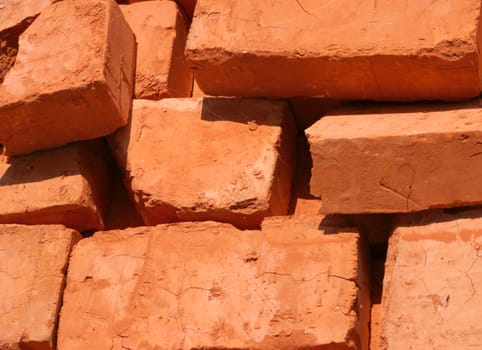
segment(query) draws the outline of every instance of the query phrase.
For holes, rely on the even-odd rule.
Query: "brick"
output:
[[[29,18],[34,18],[45,8],[54,1],[52,0],[9,0],[7,1],[3,1],[1,5],[0,18],[0,33],[17,26],[22,22]]]
[[[186,25],[183,16],[174,1],[144,1],[128,5],[121,5],[121,9],[127,21],[135,33],[137,41],[137,58],[135,92],[135,97],[139,99],[158,99],[168,97],[190,97],[193,81],[192,74],[184,59],[184,51],[187,34]]]
[[[478,290],[482,283],[482,266],[479,260],[482,237],[480,228],[482,224],[480,209],[477,217],[470,217],[445,215],[432,223],[397,228],[390,240],[386,265],[380,320],[379,337],[380,349],[443,349],[449,344],[451,349],[479,349],[482,332],[482,327],[478,321],[481,312],[482,298]]]
[[[14,63],[18,50],[18,37],[31,23],[40,12],[44,8],[50,4],[51,0],[10,0],[5,3],[0,4],[1,7],[0,12],[0,84],[2,83],[5,75]]]
[[[87,0],[73,1],[56,1],[45,9],[20,36],[18,52],[15,63],[5,76],[4,82],[0,86],[0,116],[2,123],[0,130],[0,141],[6,154],[11,155],[23,154],[38,150],[56,147],[74,141],[91,139],[112,133],[117,128],[126,124],[131,103],[135,56],[135,38],[117,5],[113,0]]]
[[[237,226],[246,228],[259,226],[263,217],[271,215],[285,215],[288,211],[294,162],[294,127],[287,103],[280,101],[225,99],[166,99],[158,101],[134,100],[132,120],[129,126],[118,131],[110,140],[114,154],[121,168],[125,170],[125,178],[145,224],[150,225],[178,221],[212,220],[232,223]]]
[[[106,208],[110,186],[109,165],[109,160],[105,144],[95,141],[80,142],[59,148],[11,158],[7,161],[0,162],[0,223],[35,224],[62,224],[81,232],[91,229],[103,229],[103,217]]]
[[[240,231],[227,224],[204,222],[140,227],[117,231],[100,232],[76,245],[72,254],[59,328],[59,350],[122,348],[141,349],[289,349],[293,348],[314,349],[367,349],[366,324],[359,322],[369,311],[358,306],[366,296],[359,286],[363,284],[358,251],[360,247],[357,234],[323,235],[305,234],[303,238],[298,235],[273,229],[264,231]]]
[[[339,111],[323,118],[306,130],[313,162],[311,189],[312,195],[321,196],[323,202],[322,211],[326,213],[373,213],[412,212],[430,208],[472,205],[482,202],[482,189],[479,184],[482,173],[482,167],[478,159],[482,152],[482,112],[479,105],[450,105],[438,105],[394,107],[382,107]]]
[[[408,4],[405,0],[378,0],[375,4],[370,1],[316,1],[252,0],[235,2],[212,0],[199,0],[187,44],[186,57],[202,90],[211,95],[250,97],[277,97],[316,96],[333,99],[394,100],[400,101],[423,100],[457,100],[478,96],[480,91],[478,46],[479,40],[480,0],[463,1],[451,0],[435,3],[429,0],[423,0]]]
[[[65,284],[65,274],[71,248],[81,238],[77,232],[58,225],[27,226],[19,225],[0,225],[0,308],[1,312],[0,321],[0,350],[39,349],[46,350],[55,349],[55,337],[58,315],[62,300],[62,295]]]

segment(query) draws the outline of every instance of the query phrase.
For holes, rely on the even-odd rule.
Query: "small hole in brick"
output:
[[[0,155],[3,155],[4,153],[4,149],[5,151],[3,144],[0,143]]]

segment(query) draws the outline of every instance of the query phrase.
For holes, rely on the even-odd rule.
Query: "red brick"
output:
[[[121,9],[127,21],[135,33],[137,41],[137,55],[135,97],[141,99],[158,99],[168,97],[190,97],[193,81],[192,74],[184,59],[184,51],[187,34],[186,25],[182,15],[174,1],[145,1],[127,5],[121,5]]]
[[[11,225],[0,225],[0,308],[1,312],[0,321],[0,349],[16,350],[20,349],[45,350],[55,349],[55,336],[58,314],[62,300],[62,295],[65,284],[65,272],[72,246],[80,239],[80,235],[74,231],[58,225],[33,226]]]
[[[480,210],[477,217],[455,217],[448,215],[442,216],[435,223],[397,228],[390,240],[385,272],[380,325],[380,349],[441,349],[445,348],[456,349],[480,348],[482,329],[479,321],[481,312],[482,298],[478,290],[482,285],[482,266],[479,261],[482,238],[480,227],[482,222]]]
[[[58,1],[45,8],[36,19],[20,37],[19,49],[14,66],[7,72],[4,82],[0,86],[0,117],[2,121],[0,129],[0,142],[4,147],[4,152],[10,155],[29,153],[33,151],[60,146],[76,140],[90,139],[109,134],[119,127],[126,124],[131,103],[135,56],[135,39],[118,6],[113,0],[82,0],[78,1]]]
[[[239,227],[255,227],[259,225],[263,217],[271,215],[285,215],[289,208],[294,148],[294,127],[287,103],[279,101],[224,99],[166,99],[159,101],[134,100],[131,124],[117,132],[111,140],[113,151],[121,167],[127,171],[125,175],[139,211],[147,225],[178,221],[214,220],[232,223]]]
[[[401,101],[435,99],[440,100],[456,100],[478,96],[480,91],[479,76],[479,42],[480,0],[448,0],[435,3],[430,0],[423,0],[409,3],[405,0],[351,1],[315,1],[255,0],[237,1],[199,0],[189,36],[186,53],[201,89],[210,95],[253,97],[281,97],[314,96],[337,99],[397,100]]]
[[[303,236],[275,229],[261,231],[240,231],[230,225],[210,222],[141,227],[118,231],[100,232],[76,245],[71,258],[59,329],[59,350],[122,348],[141,349],[202,349],[296,349],[367,349],[366,318],[370,308],[360,308],[367,300],[363,282],[359,253],[359,240],[357,234],[324,235],[307,233]]]
[[[106,208],[110,184],[109,167],[107,152],[103,143],[94,141],[80,143],[76,143],[56,149],[36,152],[29,155],[14,157],[0,163],[0,223],[35,224],[62,224],[82,232],[89,229],[103,229],[103,216]]]
[[[13,28],[17,26],[22,22],[29,18],[34,18],[45,8],[54,1],[52,0],[9,0],[7,1],[3,1],[1,5],[0,16],[0,33],[8,29]]]
[[[482,188],[479,181],[482,176],[482,166],[478,159],[482,153],[482,111],[478,105],[458,105],[383,107],[370,109],[344,110],[325,117],[307,129],[313,163],[311,183],[311,192],[323,200],[322,211],[326,213],[371,213],[410,212],[436,207],[462,206],[482,203]]]

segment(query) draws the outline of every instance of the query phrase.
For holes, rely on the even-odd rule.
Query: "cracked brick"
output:
[[[346,232],[336,235],[323,235],[322,231],[309,230],[294,232],[270,224],[260,231],[241,231],[228,224],[204,222],[200,223],[184,223],[101,232],[80,242],[73,250],[59,329],[59,350],[122,348],[142,349],[199,349],[203,348],[244,349],[263,349],[290,348],[317,349],[324,346],[333,349],[366,349],[368,340],[369,286],[365,276],[365,265],[361,254],[361,243],[357,233]]]
[[[427,0],[412,3],[402,0],[350,1],[264,0],[228,1],[199,0],[188,39],[186,55],[201,89],[208,95],[282,98],[302,96],[317,96],[330,99],[348,99],[404,101],[425,100],[459,100],[478,96],[480,91],[480,62],[479,47],[480,2],[476,0],[465,1],[451,0],[437,3]],[[443,33],[435,28],[444,28]]]
[[[63,290],[65,285],[65,274],[71,248],[81,238],[79,233],[59,225],[44,225],[34,226],[12,225],[0,225],[0,349],[16,350],[27,349],[34,349],[51,350],[55,349],[56,328]]]
[[[432,104],[404,106],[351,107],[333,111],[306,130],[313,162],[312,176],[310,186],[312,194],[322,198],[322,212],[347,214],[411,212],[434,208],[474,205],[482,203],[482,188],[478,185],[482,174],[482,165],[471,157],[482,150],[482,124],[480,120],[482,111],[477,103],[463,104]]]
[[[133,88],[135,57],[135,38],[116,3],[111,0],[55,1],[44,9],[31,25],[20,35],[18,53],[14,64],[7,73],[0,87],[0,142],[6,155],[17,155],[64,145],[70,142],[97,138],[109,134],[127,123],[131,102]]]
[[[390,239],[386,265],[381,308],[379,312],[378,344],[380,349],[437,349],[444,348],[449,344],[451,349],[481,348],[482,327],[478,321],[481,310],[482,296],[478,291],[482,283],[482,266],[479,259],[481,255],[482,237],[480,230],[482,223],[482,210],[461,213],[456,215],[446,214],[433,215],[430,223],[423,218],[411,221],[409,226],[398,226]]]

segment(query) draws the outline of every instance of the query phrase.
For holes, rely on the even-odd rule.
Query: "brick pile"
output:
[[[45,0],[0,2],[0,350],[151,349],[318,349],[336,350],[421,349],[481,349],[482,328],[479,324],[482,234],[482,132],[480,30],[482,22],[480,1],[353,1],[215,0]]]

